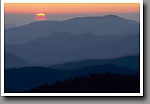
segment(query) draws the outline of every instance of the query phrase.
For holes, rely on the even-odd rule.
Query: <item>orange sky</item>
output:
[[[5,9],[5,13],[9,13],[24,14],[33,14],[43,12],[41,13],[52,14],[79,14],[98,13],[139,13],[140,9],[140,4],[138,3],[5,3],[4,8]]]

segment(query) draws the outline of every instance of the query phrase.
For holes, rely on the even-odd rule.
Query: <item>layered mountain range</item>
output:
[[[69,20],[61,21],[44,21],[34,22],[23,26],[11,28],[5,30],[5,51],[14,55],[24,60],[31,64],[28,66],[48,66],[58,64],[62,64],[67,62],[71,62],[84,60],[91,59],[109,59],[116,58],[124,56],[128,56],[136,54],[139,54],[139,23],[135,21],[129,20],[119,17],[115,15],[107,15],[100,17],[82,17],[74,18]],[[6,61],[12,60],[7,58]]]
[[[99,35],[119,35],[121,36],[135,34],[139,33],[139,29],[140,27],[138,22],[122,18],[118,16],[114,15],[105,15],[107,16],[95,17],[79,17],[68,20],[62,21],[43,21],[33,22],[29,24],[24,25],[19,27],[10,28],[5,30],[5,42],[11,44],[19,44],[26,43],[37,38],[49,35],[60,32],[67,32],[78,35],[79,34],[83,34],[89,32]]]
[[[134,75],[139,75],[140,66],[140,36],[140,25],[138,22],[122,18],[115,15],[108,15],[100,17],[80,17],[67,20],[63,21],[41,21],[35,22],[22,26],[5,29],[5,70],[5,88],[5,92],[23,92],[42,85],[46,83],[50,85],[55,84],[58,80],[62,81],[69,80],[69,78],[72,78],[88,76],[95,73],[96,74],[111,73],[117,75],[119,75],[121,79],[125,74],[127,76],[131,74],[134,78]],[[107,81],[111,82],[108,77]]]

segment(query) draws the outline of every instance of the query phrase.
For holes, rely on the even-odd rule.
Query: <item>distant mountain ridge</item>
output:
[[[69,21],[77,22],[82,21],[86,21],[90,19],[92,23],[93,22],[97,22],[95,20],[99,21],[100,20],[102,21],[100,22],[111,21],[116,21],[120,20],[125,22],[128,21],[129,21],[134,24],[135,23],[137,23],[137,21],[127,19],[120,17],[116,15],[107,15],[103,16],[97,16],[83,17],[76,17],[71,19],[65,20],[67,21],[71,22]]]
[[[50,66],[50,68],[59,69],[63,69],[74,70],[76,69],[90,66],[95,65],[111,64],[113,64],[119,66],[126,67],[134,69],[139,69],[139,64],[140,66],[139,60],[140,62],[139,57],[139,55],[134,55],[136,56],[129,56],[123,57],[112,59],[107,59],[103,60],[97,59],[92,59],[86,60],[75,62],[70,62],[62,64],[54,65]]]
[[[80,17],[67,20],[63,21],[44,21],[34,22],[23,26],[11,28],[5,30],[5,42],[8,44],[21,44],[26,43],[32,40],[36,39],[40,37],[47,36],[51,34],[53,34],[57,32],[68,32],[74,34],[83,34],[88,32],[102,36],[103,35],[119,35],[121,36],[135,34],[139,33],[139,23],[135,21],[129,20],[119,17],[115,15],[105,15],[107,16],[95,17]]]
[[[19,56],[19,57],[32,63],[39,63],[40,66],[42,64],[41,63],[49,65],[59,64],[62,63],[76,61],[90,59],[111,59],[111,58],[124,56],[127,54],[132,54],[139,53],[139,34],[123,36],[99,36],[92,33],[87,33],[78,35],[74,35],[70,33],[66,32],[60,32],[62,33],[57,33],[41,38],[36,39],[28,43],[21,45],[9,45],[5,44],[5,51],[12,53],[15,55]]]

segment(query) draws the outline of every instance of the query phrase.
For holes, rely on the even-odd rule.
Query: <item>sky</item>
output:
[[[54,21],[60,21],[73,18],[76,17],[98,16],[101,16],[109,14],[114,14],[122,17],[125,18],[134,20],[139,21],[139,17],[140,5],[139,3],[6,3],[4,4],[5,18],[5,24],[16,25],[23,25],[32,22],[36,21],[35,16],[39,13],[44,13],[46,16],[47,20]]]

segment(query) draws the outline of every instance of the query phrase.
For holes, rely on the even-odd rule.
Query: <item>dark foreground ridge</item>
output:
[[[57,80],[55,84],[56,85],[49,85],[47,82],[45,85],[34,88],[29,91],[25,91],[25,93],[139,93],[140,91],[140,83],[139,76],[137,75],[129,75],[105,73],[106,74],[91,74],[88,76],[84,76],[71,78],[67,80],[61,81]]]
[[[130,68],[122,67],[116,65],[110,64],[105,64],[103,65],[95,65],[81,68],[72,70],[68,70],[54,69],[47,67],[29,67],[17,68],[5,70],[5,92],[18,92],[29,91],[29,90],[38,86],[44,85],[46,83],[50,84],[48,85],[53,85],[55,84],[57,80],[63,81],[68,79],[71,78],[86,76],[88,76],[92,74],[92,73],[99,74],[108,73],[108,72],[113,74],[117,74],[124,75],[122,74],[129,75],[127,74],[134,75],[138,75],[139,73],[139,69],[134,69]],[[119,79],[121,77],[117,77],[120,82],[116,83],[119,85],[119,84],[121,81],[121,79]],[[96,84],[92,86],[97,86],[97,84],[95,83]],[[129,84],[135,84],[133,83],[126,83]],[[98,83],[100,82],[98,81],[96,82]],[[76,87],[78,84],[77,82],[77,84]],[[103,82],[102,83],[103,85]]]

